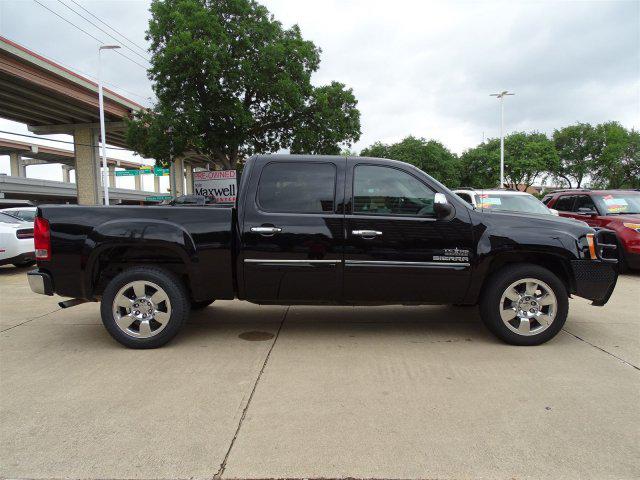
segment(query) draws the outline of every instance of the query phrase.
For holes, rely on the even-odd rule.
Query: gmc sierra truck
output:
[[[35,293],[72,297],[63,306],[89,301],[100,301],[103,325],[118,342],[132,348],[158,348],[176,335],[192,309],[204,308],[217,299],[240,299],[259,304],[368,305],[393,304],[437,304],[478,305],[484,325],[499,338],[514,345],[536,345],[551,339],[560,331],[568,315],[568,300],[571,294],[592,300],[594,305],[604,306],[617,284],[616,247],[599,241],[598,233],[587,225],[555,216],[475,209],[433,178],[411,165],[386,159],[334,156],[267,155],[249,158],[242,175],[235,206],[86,206],[50,205],[38,207],[34,236],[38,269],[27,274],[31,288]]]

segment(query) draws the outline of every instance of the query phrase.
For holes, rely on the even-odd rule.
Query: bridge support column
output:
[[[73,170],[73,167],[66,165],[62,164],[64,165],[61,165],[62,169],[63,182],[68,183],[70,183],[70,171]]]
[[[139,175],[134,177],[135,185],[135,189],[138,191],[142,191],[142,175]]]
[[[160,191],[160,179],[161,177],[154,175],[154,192],[159,193]]]
[[[9,154],[10,160],[10,175],[13,176],[22,177],[26,176],[25,171],[24,165],[22,163],[21,156],[18,152],[13,152]]]
[[[97,150],[97,132],[91,128],[88,127],[84,128],[78,128],[73,132],[76,167],[77,200],[78,204],[87,205],[99,205],[102,201],[102,196],[100,176],[100,170],[98,162]]]
[[[172,195],[175,197],[184,195],[184,162],[182,158],[175,158],[170,167],[172,179]]]
[[[189,194],[193,194],[193,166],[189,163],[185,163],[185,173],[186,193]]]
[[[109,177],[109,187],[115,188],[116,186],[116,181],[115,170],[116,166],[114,165],[108,165]]]

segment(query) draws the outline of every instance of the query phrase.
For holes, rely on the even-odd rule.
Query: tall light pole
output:
[[[490,94],[490,96],[494,96],[500,99],[501,118],[500,129],[500,188],[504,188],[504,97],[507,96],[515,95],[514,93],[510,93],[507,91],[503,91],[495,94]]]
[[[104,113],[103,88],[101,78],[101,54],[102,50],[109,50],[122,48],[118,45],[101,45],[98,50],[98,82],[99,104],[100,124],[102,149],[101,147],[102,164],[103,174],[102,174],[104,193],[104,204],[108,206],[109,204],[109,192],[108,190],[109,186],[108,169],[106,153],[106,138]]]

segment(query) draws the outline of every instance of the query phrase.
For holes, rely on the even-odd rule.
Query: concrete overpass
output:
[[[0,117],[27,124],[30,131],[36,134],[68,134],[74,136],[73,164],[65,161],[59,162],[76,169],[77,201],[81,204],[98,204],[102,202],[102,194],[98,146],[99,142],[99,107],[96,83],[0,35]],[[125,140],[125,120],[144,107],[139,104],[108,89],[104,89],[104,101],[107,144],[127,148]],[[193,155],[186,158],[177,158],[172,167],[172,174],[177,176],[176,196],[190,191],[193,166],[208,163],[208,158],[197,155]],[[20,174],[21,151],[10,152],[13,173]],[[43,154],[42,158],[33,158],[33,151],[27,155],[32,161],[47,160]],[[188,163],[185,172],[185,159]]]
[[[0,174],[0,192],[2,196],[0,200],[0,206],[25,204],[58,203],[76,203],[77,197],[76,185],[73,183],[12,176]],[[109,187],[110,202],[116,204],[155,204],[160,201],[148,199],[161,194],[153,192],[130,189]]]
[[[70,183],[70,171],[75,169],[76,160],[74,152],[67,150],[4,138],[0,138],[0,155],[8,155],[10,159],[10,172],[11,176],[26,178],[26,167],[30,165],[51,164],[60,164],[62,169],[63,181]],[[106,158],[109,170],[109,186],[116,188],[116,168],[131,169],[137,169],[146,165],[136,162],[112,158]],[[142,190],[141,176],[134,176],[135,190]],[[160,186],[159,177],[154,177],[154,192],[160,192]]]

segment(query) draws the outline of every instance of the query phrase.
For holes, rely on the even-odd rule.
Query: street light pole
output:
[[[106,153],[106,132],[104,114],[103,87],[101,77],[101,54],[102,50],[120,49],[120,46],[116,45],[101,45],[98,50],[98,83],[99,107],[101,138],[102,174],[104,194],[104,203],[107,207],[109,204],[109,186],[108,169]]]
[[[510,93],[507,91],[503,91],[495,94],[490,94],[490,96],[496,96],[500,101],[500,113],[501,117],[500,124],[500,188],[504,188],[504,97],[510,95],[515,95],[514,93]]]

